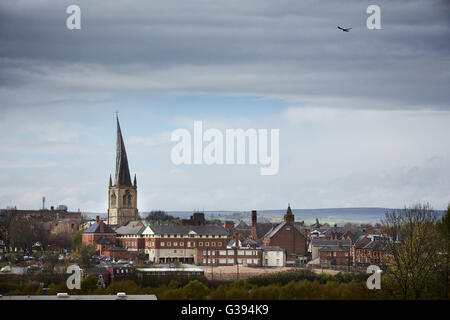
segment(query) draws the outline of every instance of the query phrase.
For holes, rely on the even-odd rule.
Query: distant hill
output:
[[[381,221],[384,217],[386,212],[396,210],[391,208],[382,208],[370,207],[366,208],[336,208],[314,209],[292,209],[297,221],[304,221],[308,224],[314,223],[317,218],[322,223],[343,223],[347,222],[356,223],[376,223]],[[211,219],[230,220],[237,221],[241,220],[250,222],[250,211],[204,211],[205,215],[207,219]],[[261,221],[266,221],[277,222],[281,221],[287,209],[276,209],[274,210],[259,210],[258,215]],[[194,211],[167,211],[166,213],[173,216],[185,219],[190,217]],[[89,212],[84,214],[93,219],[98,215],[105,220],[107,213],[97,213]],[[140,216],[143,218],[147,216],[149,211],[140,212]],[[445,212],[441,210],[439,213],[443,214]]]
[[[322,223],[343,223],[347,222],[356,223],[375,223],[379,222],[385,217],[385,213],[396,209],[388,208],[337,208],[315,209],[292,209],[297,221],[304,221],[308,224],[314,223],[317,218]],[[238,221],[238,220],[242,220],[250,222],[250,211],[205,211],[205,215],[207,219],[226,219]],[[276,209],[274,210],[258,210],[258,217],[268,221],[277,222],[281,221],[287,209]],[[178,217],[189,217],[193,212],[179,211],[172,211],[166,213]],[[443,215],[444,211],[437,211]]]

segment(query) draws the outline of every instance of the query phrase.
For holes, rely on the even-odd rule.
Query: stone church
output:
[[[109,186],[108,216],[107,223],[112,227],[118,227],[126,225],[129,222],[139,220],[139,216],[137,206],[137,187],[136,174],[134,177],[134,182],[132,183],[129,169],[127,156],[118,117],[117,118],[117,133],[116,156],[116,168],[114,184],[110,175]]]

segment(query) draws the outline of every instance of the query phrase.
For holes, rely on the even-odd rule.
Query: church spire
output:
[[[290,203],[289,203],[286,215],[284,216],[284,220],[285,222],[289,222],[294,223],[295,221],[295,217],[293,213],[291,208]]]
[[[117,134],[116,157],[116,166],[115,185],[127,186],[131,186],[131,179],[128,164],[127,156],[123,139],[120,126],[119,120],[117,115]]]

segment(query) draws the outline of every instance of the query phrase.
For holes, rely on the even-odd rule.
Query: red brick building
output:
[[[355,245],[355,258],[355,266],[363,266],[378,265],[380,266],[387,262],[391,259],[388,249],[384,242],[378,239],[374,240],[367,241],[361,242]]]
[[[221,226],[209,225],[202,226],[150,226],[145,229],[142,234],[144,241],[144,252],[149,255],[149,260],[156,263],[173,262],[194,263],[195,257],[195,251],[197,248],[201,250],[222,250],[227,248],[227,243],[229,238],[229,234],[227,230]]]
[[[235,265],[237,264],[247,266],[261,266],[262,262],[262,250],[258,248],[253,248],[240,246],[239,235],[235,233],[234,241],[231,241],[226,248],[218,249],[199,248],[195,248],[194,255],[194,262],[200,265],[213,266],[220,266]]]
[[[145,248],[145,241],[142,234],[145,229],[145,227],[142,222],[138,221],[134,221],[128,223],[128,224],[117,229],[116,228],[116,232],[117,242],[118,246],[130,251],[135,252],[144,252]]]
[[[264,236],[264,246],[276,246],[286,250],[288,258],[293,258],[301,256],[304,257],[307,253],[307,240],[305,236],[294,226],[295,218],[289,205],[286,215],[284,217],[284,222],[273,228]]]
[[[320,263],[321,268],[325,268],[330,269],[328,268],[348,267],[352,265],[352,260],[350,254],[350,248],[347,246],[343,246],[342,241],[338,245],[330,246],[326,246],[319,249]]]
[[[106,249],[108,245],[112,245],[116,243],[116,232],[112,229],[109,226],[99,219],[98,215],[96,218],[96,223],[93,224],[87,229],[82,233],[82,244],[86,246],[93,244],[97,246],[98,245],[102,246],[103,245],[102,249]]]

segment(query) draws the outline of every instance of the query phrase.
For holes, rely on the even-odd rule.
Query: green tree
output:
[[[209,292],[209,289],[204,284],[197,280],[193,280],[195,281],[191,281],[182,289],[189,300],[205,300]]]
[[[120,292],[124,292],[128,295],[138,294],[139,292],[139,288],[137,284],[134,281],[130,280],[125,280],[123,281],[118,281],[113,283],[106,289],[105,293],[107,294],[111,294],[115,295]]]
[[[97,289],[98,289],[97,285],[98,281],[98,278],[97,277],[93,275],[90,275],[84,279],[83,280],[81,283],[81,289],[84,295],[85,294],[90,294]]]

